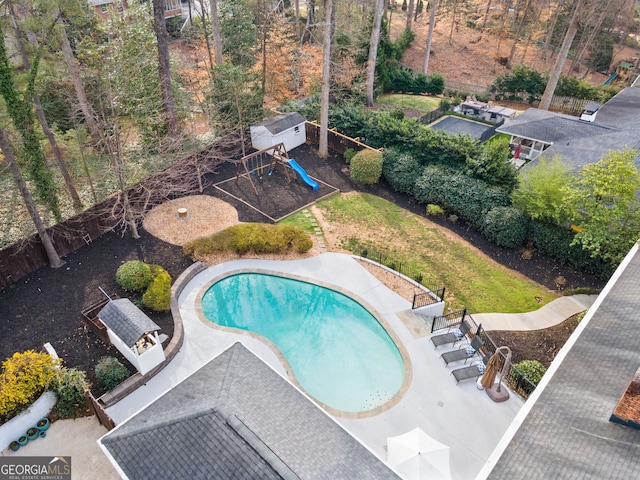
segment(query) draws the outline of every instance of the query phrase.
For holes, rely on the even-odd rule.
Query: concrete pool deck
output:
[[[237,271],[260,270],[303,278],[351,292],[375,309],[405,348],[411,360],[412,380],[404,394],[397,403],[377,415],[364,418],[332,417],[385,462],[387,458],[386,447],[388,437],[400,435],[418,427],[440,442],[450,447],[450,465],[453,479],[468,479],[476,476],[524,402],[514,395],[505,403],[495,403],[470,380],[457,385],[450,373],[459,364],[447,368],[439,356],[446,348],[435,350],[428,337],[415,338],[397,314],[405,314],[411,308],[411,304],[386,287],[349,255],[326,253],[309,259],[291,261],[239,260],[217,265],[199,274],[187,285],[178,299],[184,326],[184,344],[172,362],[146,384],[107,410],[108,414],[119,424],[152,402],[239,340],[255,354],[286,378],[285,368],[271,348],[253,336],[221,330],[205,323],[198,317],[196,301],[199,294],[213,279]]]

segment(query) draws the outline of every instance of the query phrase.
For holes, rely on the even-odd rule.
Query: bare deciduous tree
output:
[[[371,35],[366,73],[366,100],[367,106],[372,107],[374,104],[374,91],[375,73],[377,58],[377,53],[380,37],[381,23],[385,0],[376,0],[374,13],[373,24]]]
[[[320,116],[319,150],[318,155],[323,158],[328,156],[328,123],[329,101],[331,82],[331,57],[333,33],[333,0],[325,0],[325,25],[323,45],[322,82],[320,104],[321,109]]]

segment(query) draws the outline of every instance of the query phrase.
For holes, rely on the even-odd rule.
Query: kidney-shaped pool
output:
[[[393,398],[403,385],[405,374],[405,366],[399,349],[387,332],[372,314],[356,301],[341,293],[312,283],[261,273],[240,273],[223,278],[208,288],[202,297],[201,304],[203,313],[208,320],[219,325],[253,332],[266,338],[277,347],[288,362],[300,386],[313,397],[332,408],[346,412],[363,412],[382,406]]]

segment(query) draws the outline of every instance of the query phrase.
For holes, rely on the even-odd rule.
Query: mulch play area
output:
[[[81,313],[82,309],[104,298],[98,287],[110,294],[115,293],[122,297],[130,296],[120,289],[115,282],[115,272],[123,262],[136,259],[163,266],[175,280],[192,262],[182,252],[181,247],[169,244],[151,235],[141,227],[141,238],[135,241],[128,232],[123,236],[115,232],[106,233],[85,247],[65,257],[66,264],[59,269],[43,268],[18,281],[0,293],[0,359],[5,359],[15,352],[30,349],[41,349],[44,343],[50,342],[66,365],[84,370],[93,384],[92,391],[96,396],[104,393],[97,387],[93,369],[99,358],[106,355],[116,356],[122,360],[115,348],[106,346],[84,324]],[[240,222],[269,222],[269,218],[280,218],[338,190],[343,191],[361,190],[380,196],[416,213],[424,215],[424,208],[408,197],[394,193],[383,180],[378,185],[370,186],[356,185],[350,178],[343,158],[335,155],[323,160],[317,157],[313,146],[305,145],[288,153],[321,185],[315,192],[295,175],[288,183],[280,171],[272,178],[257,179],[254,183],[259,190],[257,196],[245,178],[235,183],[237,165],[230,163],[223,164],[217,172],[206,175],[207,187],[204,193],[221,199],[236,207]],[[562,274],[567,282],[566,287],[600,287],[604,282],[559,264],[555,260],[536,254],[530,259],[524,260],[520,250],[504,250],[488,242],[481,233],[468,229],[460,223],[454,224],[442,219],[437,221],[459,234],[493,258],[554,290],[553,279]],[[148,314],[161,328],[161,333],[172,334],[172,320],[169,312]]]

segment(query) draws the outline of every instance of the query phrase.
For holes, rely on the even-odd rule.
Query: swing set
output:
[[[260,195],[259,194],[252,179],[252,175],[257,175],[261,180],[266,170],[268,176],[277,171],[277,165],[281,163],[287,182],[291,181],[285,163],[289,161],[288,153],[283,143],[279,143],[275,145],[250,154],[242,157],[239,164],[235,181],[237,184],[238,179],[241,175],[245,175],[249,180],[256,195]],[[244,168],[244,173],[240,170]]]

